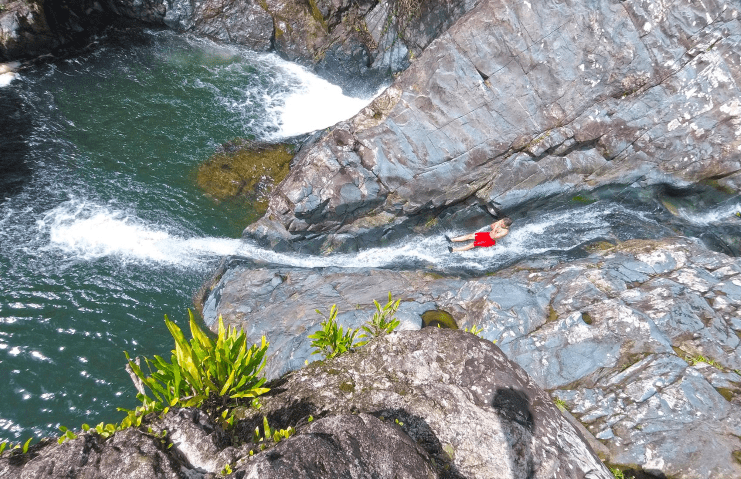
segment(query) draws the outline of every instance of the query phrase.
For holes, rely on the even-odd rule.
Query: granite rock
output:
[[[436,477],[450,477],[491,478],[566,478],[570,477],[609,478],[611,474],[544,392],[493,344],[462,331],[428,328],[421,331],[401,331],[375,340],[355,352],[300,370],[282,379],[274,396],[270,393],[262,399],[263,406],[253,419],[245,418],[247,425],[266,416],[278,427],[307,420],[308,416],[331,419],[332,423],[313,424],[285,442],[285,450],[293,449],[292,442],[306,444],[310,452],[302,454],[310,465],[331,443],[348,450],[352,443],[340,425],[355,422],[353,442],[370,435],[387,444],[372,452],[361,445],[352,454],[359,464],[377,461],[377,468],[395,467],[379,473],[381,477]],[[237,463],[237,470],[277,477],[290,476],[269,473],[284,465],[300,470],[291,460],[283,462],[282,451],[276,447],[273,460],[269,455],[256,462],[248,460]],[[352,471],[358,467],[346,466],[348,477],[362,477]],[[401,453],[404,457],[389,462],[388,455]],[[414,464],[423,460],[429,465],[423,468]],[[325,458],[318,464],[334,462],[331,458]],[[312,448],[321,448],[314,458]],[[324,434],[322,438],[303,437]]]
[[[740,59],[741,25],[738,4],[681,1],[659,6],[640,1],[615,2],[604,0],[523,3],[504,0],[481,1],[428,46],[383,94],[351,120],[336,125],[312,146],[299,153],[294,170],[274,194],[266,217],[246,230],[246,235],[275,244],[277,238],[289,234],[295,241],[321,234],[352,238],[374,217],[406,218],[472,199],[496,212],[511,209],[528,201],[567,191],[588,190],[611,184],[670,184],[681,187],[706,180],[735,193],[741,186]]]
[[[611,463],[675,477],[730,478],[741,475],[741,466],[733,457],[741,448],[738,433],[741,400],[740,349],[741,261],[723,254],[709,251],[695,239],[675,238],[663,240],[632,240],[615,245],[595,244],[589,257],[565,263],[521,262],[494,275],[475,278],[446,277],[421,271],[355,270],[332,268],[312,270],[233,263],[221,277],[206,300],[203,310],[207,323],[221,315],[227,323],[241,327],[256,342],[264,333],[271,342],[268,375],[276,377],[312,358],[309,336],[323,319],[313,309],[338,304],[340,325],[357,328],[373,314],[373,300],[384,301],[389,291],[403,300],[398,315],[405,329],[421,328],[423,311],[443,310],[451,314],[459,327],[483,327],[482,338],[495,341],[508,357],[524,368],[537,384],[561,399],[604,447],[603,458]]]
[[[261,409],[237,408],[237,424],[227,431],[198,410],[173,408],[161,418],[149,414],[142,427],[122,430],[105,439],[91,431],[59,444],[48,440],[33,446],[28,453],[12,452],[0,456],[0,476],[25,478],[100,477],[153,478],[213,478],[217,473],[234,477],[305,478],[368,477],[397,478],[566,478],[610,479],[611,474],[572,425],[561,414],[548,395],[492,343],[463,332],[429,328],[423,331],[397,332],[372,341],[359,350],[291,374],[269,385],[272,391],[260,397]],[[295,433],[280,441],[262,440],[263,449],[252,441],[256,425],[264,435],[264,420],[275,430],[292,428]]]

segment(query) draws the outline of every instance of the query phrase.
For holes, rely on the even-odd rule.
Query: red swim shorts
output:
[[[474,246],[479,247],[490,247],[495,245],[496,241],[490,237],[490,233],[486,232],[479,232],[475,233]]]

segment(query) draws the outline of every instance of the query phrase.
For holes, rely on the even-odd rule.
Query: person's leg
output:
[[[472,234],[469,234],[449,239],[454,242],[459,242],[473,240],[475,239],[475,233],[470,233]]]
[[[474,248],[474,243],[470,243],[470,244],[456,248],[452,248],[452,252],[460,252],[469,250]]]

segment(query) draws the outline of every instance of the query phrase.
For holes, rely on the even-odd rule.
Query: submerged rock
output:
[[[267,206],[267,199],[273,187],[287,175],[293,154],[293,145],[285,143],[273,144],[255,142],[238,139],[223,145],[203,164],[198,168],[197,183],[208,195],[217,200],[227,200],[239,197],[248,199],[258,215],[263,214]]]
[[[606,479],[613,477],[579,434],[542,390],[517,365],[508,360],[494,344],[463,332],[429,328],[419,332],[398,332],[373,341],[359,350],[293,373],[270,385],[273,389],[261,398],[261,409],[245,408],[237,425],[227,433],[199,411],[190,409],[171,410],[163,419],[152,418],[141,430],[127,429],[106,440],[94,433],[85,433],[60,445],[51,441],[33,446],[28,454],[6,453],[0,457],[0,473],[3,477],[36,478],[55,477],[199,478],[227,472],[232,477],[306,478],[367,477],[396,478],[483,478],[532,479],[573,478]],[[265,451],[252,442],[255,428],[263,425],[266,417],[272,430],[294,428],[296,433],[276,444],[268,439]]]
[[[311,353],[309,335],[318,329],[322,318],[313,308],[338,304],[340,325],[356,328],[372,316],[374,300],[383,300],[389,292],[402,300],[398,316],[404,329],[422,328],[424,312],[442,310],[450,313],[459,327],[482,326],[484,339],[495,340],[508,357],[523,367],[538,384],[560,399],[603,447],[603,458],[611,463],[680,478],[732,478],[741,476],[741,465],[734,458],[741,449],[741,339],[741,260],[707,250],[695,240],[677,238],[658,241],[633,240],[618,244],[596,243],[588,257],[563,264],[541,260],[523,261],[494,275],[477,278],[444,277],[424,272],[337,269],[309,270],[235,263],[223,273],[203,306],[207,323],[222,315],[226,323],[240,326],[254,341],[264,334],[272,341],[267,372],[272,378],[301,366]]]

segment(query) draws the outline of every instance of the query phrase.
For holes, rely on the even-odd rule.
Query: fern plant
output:
[[[225,328],[220,316],[217,337],[214,342],[196,323],[193,313],[189,310],[191,340],[187,341],[179,327],[165,315],[165,323],[175,341],[170,362],[156,355],[152,359],[144,358],[150,374],[146,376],[140,366],[125,353],[129,366],[135,375],[151,392],[154,399],[142,393],[140,398],[145,405],[151,407],[153,401],[156,410],[177,405],[184,407],[201,407],[214,418],[229,407],[236,406],[240,398],[253,398],[265,393],[270,389],[262,387],[266,380],[260,376],[266,361],[265,355],[269,344],[263,335],[260,345],[247,346],[246,333],[233,327]]]
[[[325,320],[321,322],[321,329],[307,337],[313,340],[310,345],[316,349],[311,354],[323,354],[325,359],[330,359],[338,355],[351,350],[354,344],[354,340],[358,330],[348,328],[346,332],[337,323],[336,319],[338,311],[336,305],[332,305],[329,315]],[[325,316],[317,308],[316,313]]]
[[[367,338],[366,340],[360,341],[355,344],[357,346],[362,346],[372,339],[392,332],[401,322],[394,317],[400,305],[400,299],[393,301],[391,292],[388,293],[388,301],[383,307],[374,299],[376,311],[370,321],[366,322],[361,328],[363,332],[358,339]]]
[[[481,335],[483,331],[483,327],[479,327],[476,325],[472,325],[470,329],[468,327],[464,328],[464,331],[475,335],[481,337]]]

